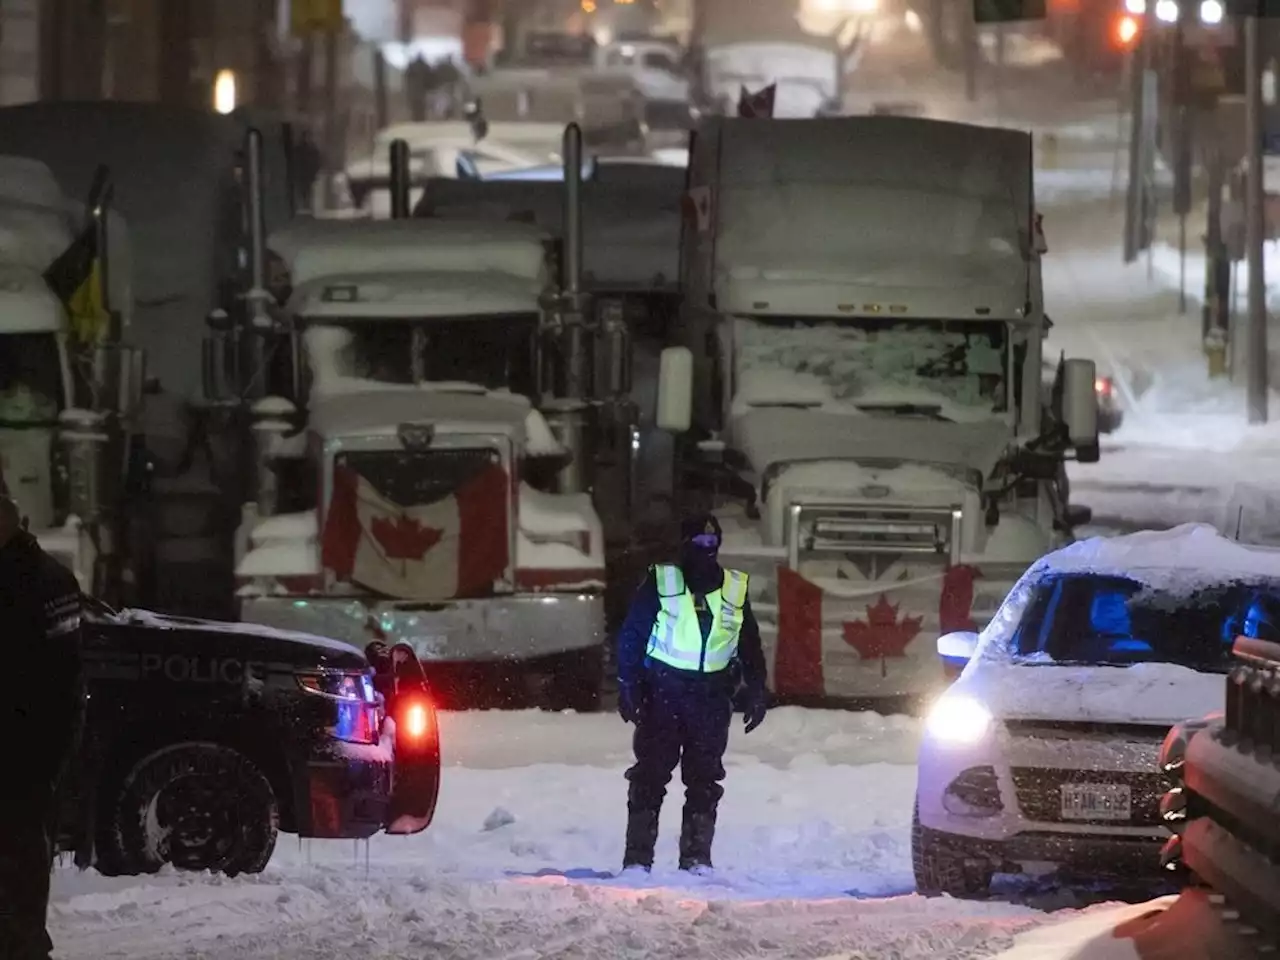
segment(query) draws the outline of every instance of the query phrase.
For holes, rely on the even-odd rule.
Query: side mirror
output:
[[[660,429],[670,433],[682,433],[688,431],[692,424],[694,371],[692,351],[685,346],[667,347],[661,352],[655,418],[655,425]]]
[[[957,671],[962,669],[973,657],[976,652],[979,638],[977,633],[966,631],[946,633],[938,638],[937,645],[937,650],[946,667]]]
[[[1089,463],[1098,462],[1099,456],[1098,404],[1096,390],[1097,372],[1095,362],[1088,360],[1073,359],[1064,361],[1063,372],[1062,416],[1071,446],[1076,451],[1078,462]]]

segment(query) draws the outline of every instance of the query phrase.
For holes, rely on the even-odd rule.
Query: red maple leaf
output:
[[[394,521],[381,517],[373,518],[371,525],[371,533],[376,542],[380,545],[388,560],[421,560],[427,551],[441,540],[443,534],[442,530],[423,526],[414,518],[401,514]]]
[[[880,658],[882,662],[882,677],[887,673],[886,658],[904,658],[907,645],[920,633],[923,618],[898,617],[899,605],[890,604],[884,593],[875,604],[866,608],[867,615],[866,622],[860,621],[846,622],[843,626],[843,639],[857,651],[862,659]]]

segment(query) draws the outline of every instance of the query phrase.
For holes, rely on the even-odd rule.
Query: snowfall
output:
[[[681,795],[675,784],[663,815],[658,868],[644,879],[615,878],[622,851],[630,730],[614,715],[481,712],[441,716],[446,769],[435,823],[413,838],[376,837],[368,844],[282,838],[264,874],[234,879],[166,872],[147,878],[108,879],[61,864],[55,872],[50,928],[60,957],[75,960],[406,958],[464,960],[715,958],[1134,960],[1163,937],[1182,944],[1177,956],[1194,957],[1186,932],[1212,927],[1212,911],[1194,894],[1131,905],[1087,902],[1073,891],[972,902],[918,896],[913,889],[909,840],[919,723],[916,718],[780,707],[749,737],[734,729],[712,877],[691,877],[674,870]],[[1101,373],[1114,377],[1127,420],[1106,442],[1101,463],[1072,470],[1073,499],[1094,508],[1093,532],[1106,534],[1200,520],[1256,540],[1273,540],[1270,478],[1280,475],[1280,430],[1247,426],[1240,389],[1209,377],[1198,340],[1203,260],[1189,257],[1186,310],[1179,310],[1179,255],[1163,240],[1145,259],[1125,267],[1118,252],[1124,187],[1123,126],[1112,97],[1074,109],[1016,109],[996,95],[971,108],[944,86],[920,92],[919,73],[872,49],[859,65],[863,101],[923,100],[932,115],[1030,126],[1037,134],[1039,200],[1049,247],[1044,266],[1054,351],[1097,359]],[[1268,271],[1280,275],[1280,255]]]

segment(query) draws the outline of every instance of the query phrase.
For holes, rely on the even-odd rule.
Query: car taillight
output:
[[[433,741],[435,733],[435,714],[433,706],[425,696],[417,694],[404,696],[397,712],[397,747],[410,749],[420,747]]]

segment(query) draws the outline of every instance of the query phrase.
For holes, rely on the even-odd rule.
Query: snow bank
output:
[[[1207,890],[1190,889],[1177,896],[1171,896],[1133,905],[1106,905],[1086,911],[1079,917],[1022,934],[1011,949],[996,956],[993,960],[1142,960],[1149,957],[1181,957],[1190,958],[1245,957],[1255,954],[1254,946],[1223,925],[1220,910],[1211,904]]]
[[[997,955],[993,960],[1142,960],[1133,939],[1117,937],[1117,929],[1154,914],[1163,913],[1177,898],[1166,897],[1155,901],[1130,905],[1105,905],[1085,912],[1079,917],[1057,924],[1048,925],[1018,937],[1013,948]]]

